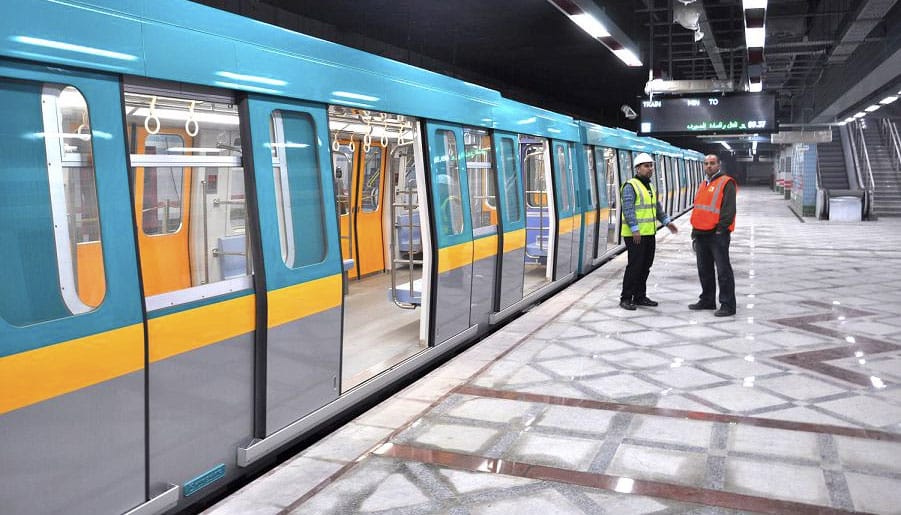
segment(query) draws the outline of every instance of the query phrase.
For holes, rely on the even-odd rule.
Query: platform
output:
[[[656,259],[649,282],[649,295],[661,305],[630,312],[617,307],[626,255],[619,256],[401,392],[205,512],[211,515],[299,513],[578,513],[730,513],[737,511],[781,513],[901,512],[901,225],[894,221],[840,223],[798,219],[782,197],[765,188],[742,188],[739,193],[737,225],[731,248],[739,301],[737,317],[723,318],[686,309],[700,293],[687,215],[677,220],[681,233],[659,235]]]

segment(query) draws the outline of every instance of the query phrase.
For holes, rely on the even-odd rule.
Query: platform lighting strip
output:
[[[742,0],[745,22],[745,31],[748,60],[749,92],[761,92],[763,88],[762,83],[762,72],[764,59],[765,33],[765,23],[767,4],[767,0]]]
[[[857,119],[865,117],[867,113],[875,112],[883,106],[888,105],[898,100],[901,95],[901,91],[898,91],[897,94],[889,95],[885,97],[877,103],[871,105],[867,107],[862,111],[850,116],[838,123],[838,125],[843,126]]]
[[[602,12],[593,2],[581,0],[547,0],[554,6],[569,17],[571,21],[605,46],[618,58],[630,67],[642,67],[642,62],[635,52],[613,34],[621,32],[615,29],[605,17]],[[586,10],[597,10],[595,14]],[[631,42],[627,41],[628,45],[631,46]]]

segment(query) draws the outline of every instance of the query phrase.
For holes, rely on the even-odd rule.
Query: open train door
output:
[[[249,133],[242,136],[245,141],[253,141],[252,156],[256,197],[259,208],[260,235],[264,276],[255,274],[259,293],[258,316],[266,320],[265,325],[258,324],[255,361],[255,437],[266,438],[338,397],[340,380],[342,315],[342,263],[329,147],[319,143],[328,140],[327,107],[313,103],[277,101],[251,96],[242,106],[249,121]],[[252,447],[241,450],[250,461],[256,454]]]
[[[493,135],[495,158],[497,164],[498,200],[500,215],[500,256],[498,268],[498,286],[499,294],[496,312],[500,313],[522,299],[523,294],[525,239],[525,216],[523,202],[522,174],[519,156],[519,137],[514,134],[495,131]]]
[[[432,303],[432,344],[437,345],[452,340],[457,341],[468,338],[476,333],[478,326],[470,326],[473,264],[473,240],[468,191],[464,169],[465,164],[463,131],[461,127],[430,122],[426,122],[427,161],[434,221],[435,246],[437,250],[433,274]]]

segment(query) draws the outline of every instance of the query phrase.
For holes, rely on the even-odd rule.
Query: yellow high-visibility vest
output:
[[[637,178],[634,177],[625,184],[631,184],[636,194],[635,201],[635,213],[639,228],[639,234],[643,236],[650,236],[656,234],[656,226],[657,218],[656,207],[657,199],[652,185],[645,187],[643,183]],[[633,235],[632,231],[625,219],[624,213],[622,219],[622,226],[621,233],[623,237],[628,237]]]

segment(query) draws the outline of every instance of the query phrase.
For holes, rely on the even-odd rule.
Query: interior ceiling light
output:
[[[862,118],[867,115],[866,114],[865,112],[858,112],[853,116],[855,119]]]
[[[879,103],[883,105],[887,105],[892,103],[896,101],[898,98],[898,96],[889,96],[881,100],[880,101]]]
[[[869,112],[874,112],[879,109],[880,109],[881,106],[876,104],[872,105],[871,105],[865,108],[864,111]]]
[[[767,5],[767,0],[742,0],[743,8],[744,10],[755,9],[766,9]]]
[[[721,141],[722,146],[726,148],[727,150],[732,151],[732,147],[725,141]]]
[[[612,52],[627,65],[631,67],[638,67],[642,66],[641,60],[630,50],[626,48],[621,48]]]
[[[852,116],[845,119],[844,122],[847,123],[854,121],[855,118]]]
[[[758,77],[752,77],[749,83],[749,92],[757,93],[762,91],[762,80]]]

